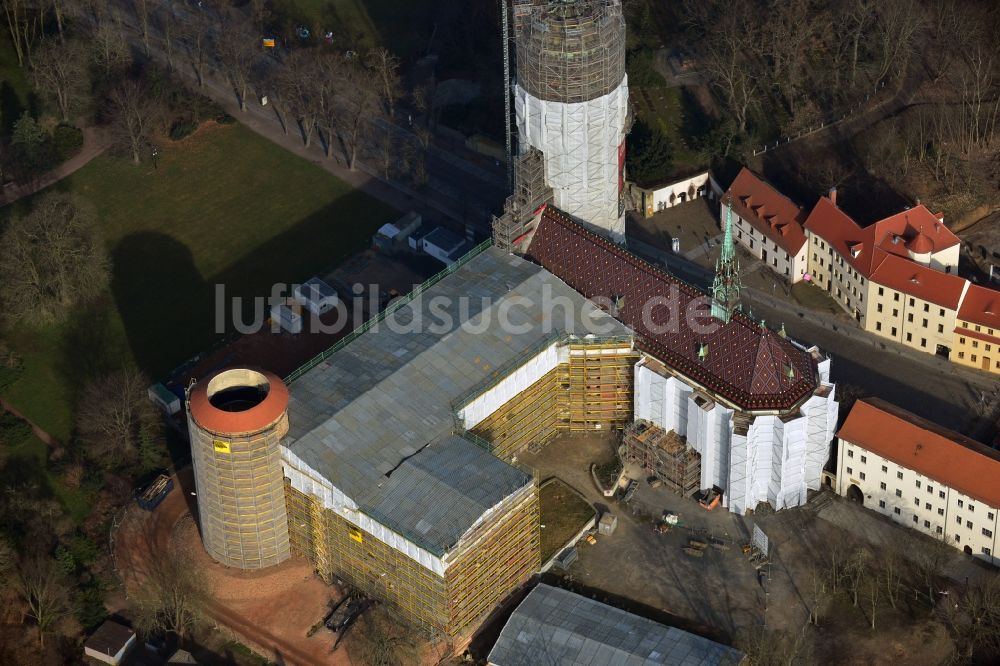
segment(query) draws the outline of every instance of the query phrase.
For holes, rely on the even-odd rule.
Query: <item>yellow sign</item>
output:
[[[275,39],[273,38],[264,38],[263,41],[263,47],[268,48],[274,48],[275,46]]]
[[[350,538],[360,543],[363,543],[363,535],[361,530],[357,528],[349,528],[349,534]]]
[[[224,453],[228,454],[231,453],[230,446],[229,442],[221,440],[214,440],[214,449],[216,453]]]

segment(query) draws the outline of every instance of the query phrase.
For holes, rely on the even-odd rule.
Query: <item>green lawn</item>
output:
[[[240,125],[210,127],[179,143],[164,142],[156,168],[103,155],[56,186],[86,197],[96,207],[114,266],[110,294],[100,302],[74,312],[65,323],[39,330],[20,326],[6,333],[25,360],[25,373],[4,393],[20,410],[60,439],[68,438],[73,423],[72,408],[77,390],[98,372],[132,358],[155,379],[216,342],[214,301],[217,283],[225,286],[227,296],[266,296],[275,282],[295,283],[330,268],[366,245],[374,231],[397,212],[342,182],[324,170],[284,150]]]
[[[659,127],[669,139],[673,152],[674,172],[679,173],[686,173],[694,169],[707,167],[702,157],[688,146],[683,130],[685,106],[682,100],[682,89],[678,87],[657,87],[645,89],[636,88],[630,91],[630,95],[641,117],[650,125]]]
[[[333,31],[337,48],[361,50],[377,46],[385,46],[399,55],[407,58],[422,55],[433,31],[437,0],[412,0],[406,3],[395,0],[274,0],[274,12],[279,19],[284,18],[291,28],[302,24],[319,31]]]
[[[843,312],[834,299],[823,289],[813,284],[804,281],[800,281],[791,285],[791,293],[794,300],[803,306],[809,309],[822,312],[835,313]]]
[[[575,491],[558,479],[551,479],[540,486],[539,491],[540,524],[544,526],[541,530],[540,544],[541,562],[545,563],[562,547],[583,528],[584,524],[595,516],[595,509]]]

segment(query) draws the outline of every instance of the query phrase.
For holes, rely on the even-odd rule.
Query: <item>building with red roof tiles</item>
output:
[[[970,284],[959,309],[953,334],[954,338],[952,360],[959,364],[991,372],[1000,375],[1000,292],[980,285]]]
[[[856,401],[838,434],[837,492],[897,522],[949,543],[976,557],[997,565],[998,531],[997,517],[1000,512],[1000,453],[980,443],[924,419],[880,399],[868,398]]]
[[[836,192],[832,190],[830,196],[820,198],[804,223],[808,244],[809,281],[829,293],[866,330],[924,352],[938,354],[971,365],[971,351],[965,349],[960,360],[953,352],[957,339],[955,334],[959,308],[970,284],[956,274],[961,244],[957,236],[945,227],[942,216],[931,212],[921,204],[862,228],[836,205]],[[982,355],[977,353],[977,364],[983,364]],[[1000,360],[990,356],[989,365]]]
[[[744,166],[732,183],[722,201],[731,205],[736,241],[773,271],[793,283],[801,280],[808,269],[806,246],[807,241],[803,226],[807,216],[805,210],[750,170]],[[720,212],[720,227],[724,224],[727,210],[724,204]]]
[[[573,221],[570,217],[550,206],[539,215],[523,253],[591,301],[602,304],[635,333],[634,347],[642,354],[634,367],[634,417],[645,419],[686,439],[687,445],[701,457],[701,488],[721,487],[726,507],[741,513],[763,501],[777,509],[804,504],[807,490],[818,488],[838,416],[833,386],[829,381],[830,361],[813,348],[808,350],[736,310],[724,321],[711,316],[711,298]]]

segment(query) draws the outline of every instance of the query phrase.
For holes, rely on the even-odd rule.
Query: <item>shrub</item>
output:
[[[56,153],[60,161],[65,161],[79,152],[83,145],[83,132],[79,128],[67,125],[58,125],[53,132],[53,142]]]
[[[182,139],[192,134],[197,127],[195,123],[188,121],[178,121],[173,124],[170,130],[169,135],[172,140],[177,141]]]
[[[233,116],[227,113],[224,113],[216,118],[216,122],[220,124],[225,125],[233,124],[237,121]]]

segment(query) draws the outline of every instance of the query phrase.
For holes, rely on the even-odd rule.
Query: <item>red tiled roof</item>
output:
[[[543,214],[526,253],[527,258],[538,263],[589,299],[602,298],[619,303],[616,317],[635,331],[637,346],[694,382],[746,410],[790,409],[814,390],[818,382],[816,365],[811,355],[741,313],[736,313],[726,325],[709,317],[709,297],[598,235],[586,230],[550,205]],[[677,300],[678,321],[675,326],[670,307],[654,307],[644,319],[644,308],[654,296],[672,298],[675,293]],[[703,361],[698,356],[698,347],[707,344],[708,355]]]
[[[875,242],[881,245],[886,240],[894,236],[902,237],[906,241],[911,242],[915,237],[923,236],[929,243],[929,250],[919,250],[912,248],[914,252],[937,252],[959,244],[961,240],[946,227],[941,220],[941,216],[932,213],[921,203],[913,207],[874,223],[875,231]]]
[[[887,255],[869,277],[873,282],[950,309],[958,310],[967,281],[959,276],[941,272],[895,255]]]
[[[804,210],[750,170],[744,166],[736,177],[727,192],[731,199],[734,212],[793,257],[798,253],[807,240],[802,227],[806,217]]]
[[[190,392],[189,401],[190,415],[197,425],[206,430],[220,434],[237,434],[257,432],[267,428],[280,418],[288,407],[289,395],[287,387],[281,379],[272,373],[263,370],[259,373],[266,378],[269,384],[267,395],[260,403],[244,411],[225,411],[212,405],[208,391],[212,379],[228,370],[222,370],[197,383]]]
[[[1000,292],[978,285],[970,284],[961,305],[958,315],[959,319],[984,325],[1000,332]]]
[[[966,336],[987,342],[1000,344],[1000,336],[995,335],[991,336],[987,332],[979,331],[978,332],[971,328],[955,327],[954,332],[960,335]]]
[[[837,436],[841,439],[865,449],[995,507],[1000,507],[1000,454],[980,443],[937,425],[880,399],[868,398],[856,401]]]
[[[863,229],[858,226],[852,218],[842,211],[826,197],[821,197],[809,215],[804,225],[806,229],[822,238],[856,270],[866,277],[870,276],[872,271],[885,256],[885,252],[878,251],[874,242],[875,225]]]

